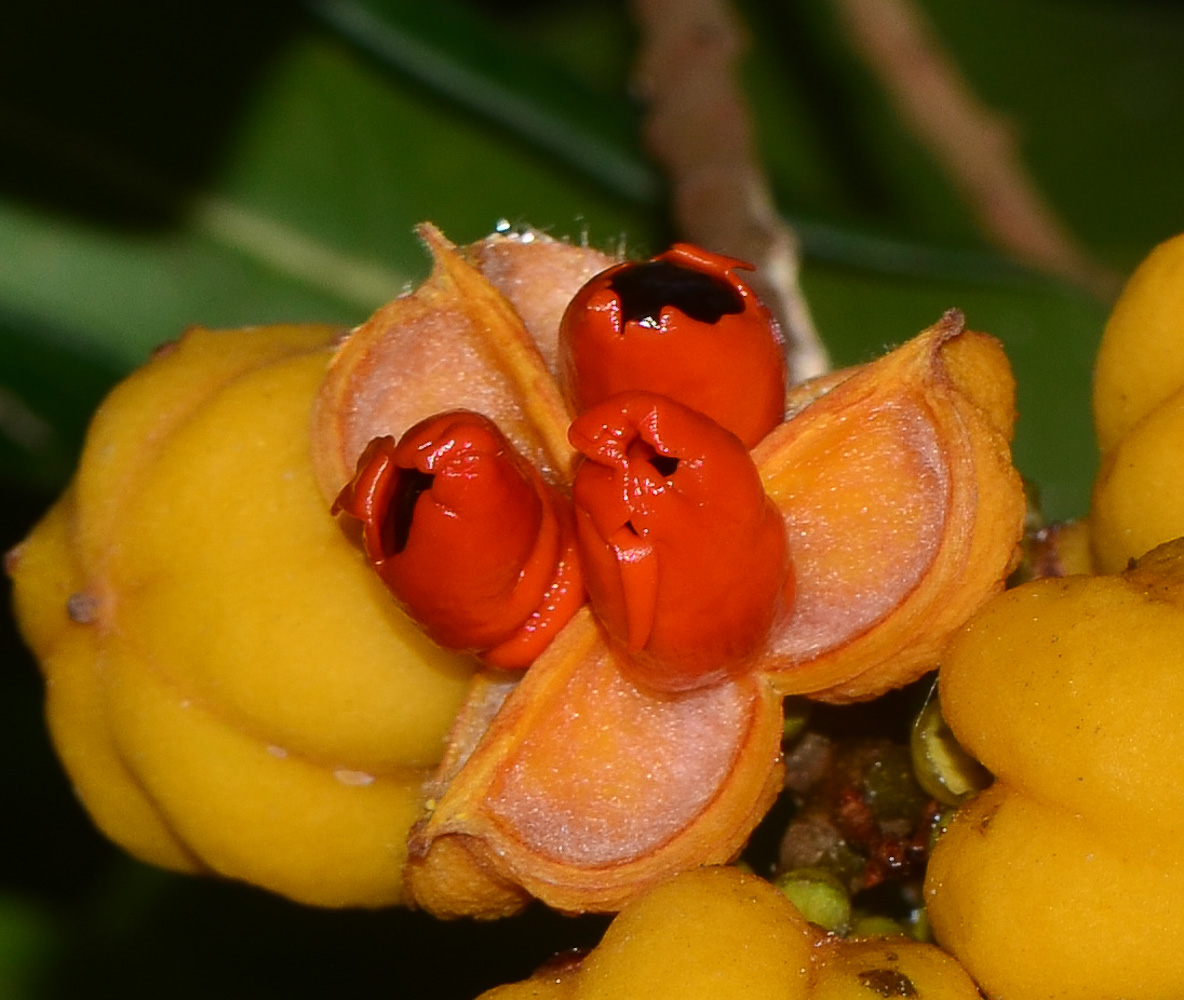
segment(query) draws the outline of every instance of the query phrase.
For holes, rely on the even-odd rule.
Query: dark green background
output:
[[[627,82],[635,38],[623,3],[501,3],[358,0],[300,4],[238,0],[44,0],[9,4],[0,37],[0,548],[16,542],[65,482],[91,409],[114,380],[191,322],[215,326],[294,320],[358,321],[427,271],[411,227],[429,218],[459,243],[483,236],[502,218],[605,245],[657,250],[672,236],[659,177],[641,155]],[[166,876],[134,864],[91,832],[51,754],[40,718],[40,681],[6,614],[0,621],[0,769],[5,820],[0,835],[0,997],[469,997],[596,933],[598,921],[562,921],[542,913],[495,925],[441,925],[412,913],[325,913],[302,909],[242,887]],[[1040,487],[1050,516],[1084,513],[1094,461],[1088,409],[1090,363],[1107,309],[1099,296],[1021,271],[986,246],[946,180],[900,124],[840,32],[825,0],[743,5],[754,43],[744,74],[780,208],[797,223],[806,245],[804,282],[820,328],[840,364],[863,360],[912,335],[952,305],[1007,344],[1019,378],[1018,464]],[[979,95],[1012,121],[1033,174],[1074,234],[1105,264],[1125,274],[1153,244],[1184,229],[1184,13],[1167,0],[923,0]]]

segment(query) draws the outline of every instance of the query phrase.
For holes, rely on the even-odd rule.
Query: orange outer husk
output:
[[[964,330],[961,314],[953,311],[904,346],[842,379],[767,437],[753,452],[767,489],[783,515],[798,587],[795,610],[774,630],[760,665],[777,691],[841,703],[870,698],[905,684],[934,667],[949,636],[990,596],[1000,590],[1017,558],[1025,507],[1022,483],[1010,460],[1014,385],[1007,359],[994,338]]]
[[[563,911],[614,910],[639,892],[686,868],[727,861],[737,854],[780,790],[781,698],[756,674],[697,692],[671,696],[647,691],[630,682],[621,672],[599,627],[586,609],[576,616],[525,676],[411,837],[406,883],[414,903],[439,915],[501,916],[524,905],[523,891]]]

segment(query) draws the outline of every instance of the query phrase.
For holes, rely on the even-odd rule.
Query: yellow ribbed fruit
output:
[[[18,624],[45,671],[51,736],[85,806],[106,834],[143,860],[177,870],[215,872],[313,904],[374,906],[400,902],[407,830],[421,811],[421,783],[437,762],[473,671],[470,659],[438,649],[401,613],[332,517],[314,479],[309,450],[309,416],[337,331],[324,326],[279,326],[236,331],[191,330],[115,389],[95,416],[76,477],[67,492],[10,558]]]

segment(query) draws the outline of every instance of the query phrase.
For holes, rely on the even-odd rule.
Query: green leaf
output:
[[[643,204],[656,202],[660,188],[659,178],[636,148],[639,111],[623,99],[624,87],[613,94],[598,93],[571,75],[546,51],[517,42],[488,18],[479,17],[467,8],[439,0],[430,7],[387,0],[311,0],[309,7],[354,47],[375,57],[386,68],[469,110],[506,134],[517,137],[626,200]]]
[[[948,307],[962,309],[969,327],[1001,338],[1016,375],[1019,418],[1013,452],[1018,470],[1038,487],[1043,511],[1049,519],[1070,519],[1086,513],[1096,462],[1090,407],[1092,359],[1105,317],[1105,306],[1080,291],[1050,282],[1017,282],[989,285],[931,279],[858,275],[828,267],[809,267],[803,279],[819,325],[840,364],[861,363],[934,323]]]
[[[44,971],[52,956],[56,937],[53,918],[43,905],[36,901],[19,897],[10,893],[0,893],[0,996],[16,998],[33,996],[36,984],[44,978]]]
[[[93,410],[118,375],[118,369],[98,358],[88,359],[68,349],[78,339],[46,325],[42,319],[10,314],[0,306],[0,341],[4,346],[4,376],[0,384],[0,468],[6,477],[49,491],[60,486],[70,474]]]

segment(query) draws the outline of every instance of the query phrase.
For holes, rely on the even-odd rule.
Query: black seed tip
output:
[[[610,287],[620,300],[622,324],[634,321],[650,326],[657,326],[663,306],[672,306],[690,318],[702,323],[715,324],[722,316],[744,312],[744,300],[734,288],[721,278],[662,260],[657,260],[624,267],[611,278]]]
[[[678,457],[656,453],[648,459],[649,464],[662,476],[668,479],[672,477],[679,464]]]
[[[411,530],[416,505],[421,495],[431,488],[434,476],[414,468],[410,469],[400,468],[397,473],[396,485],[383,527],[382,537],[383,557],[389,558],[402,552],[407,544]]]

